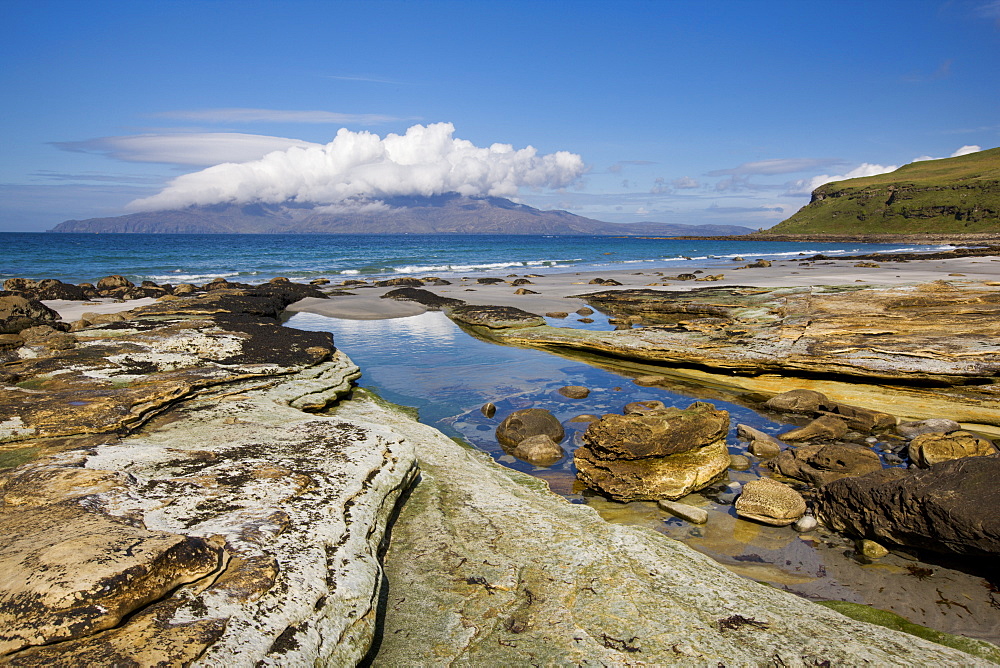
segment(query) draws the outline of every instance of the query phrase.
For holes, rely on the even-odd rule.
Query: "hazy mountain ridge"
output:
[[[247,233],[270,234],[279,233],[344,234],[516,234],[575,235],[741,235],[754,231],[746,227],[726,225],[691,225],[656,223],[615,224],[596,220],[557,210],[545,211],[497,197],[466,197],[454,194],[425,197],[398,197],[386,199],[383,207],[349,211],[332,211],[328,208],[290,203],[279,204],[215,205],[174,210],[143,212],[115,217],[65,221],[53,228],[51,232],[102,233]]]
[[[1000,147],[958,157],[909,163],[890,173],[824,184],[813,191],[810,203],[785,220],[762,234],[833,234],[848,235],[871,234],[967,234],[1000,232]]]

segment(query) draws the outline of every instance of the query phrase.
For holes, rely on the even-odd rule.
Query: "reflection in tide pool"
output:
[[[736,439],[735,426],[741,422],[775,435],[790,428],[735,402],[740,399],[702,388],[688,387],[675,392],[632,382],[639,373],[602,368],[540,351],[491,344],[465,334],[440,311],[411,317],[376,321],[345,320],[304,313],[294,314],[286,324],[301,329],[333,332],[335,344],[364,370],[360,385],[372,388],[389,401],[418,408],[421,421],[475,445],[506,465],[547,480],[552,490],[573,502],[589,504],[609,521],[648,527],[682,541],[739,574],[810,598],[845,600],[889,610],[931,628],[997,642],[1000,638],[1000,616],[988,582],[978,575],[894,554],[873,563],[857,560],[851,540],[820,530],[800,535],[789,527],[770,527],[737,518],[724,486],[731,481],[744,483],[762,475],[755,459],[750,471],[729,471],[718,484],[680,500],[706,509],[710,516],[707,525],[692,525],[666,514],[653,502],[616,503],[584,489],[576,482],[572,456],[587,424],[566,422],[579,414],[620,413],[625,403],[651,399],[682,408],[702,399],[730,412],[732,429],[727,440],[732,454],[745,454],[746,444]],[[570,455],[550,468],[538,468],[505,454],[494,437],[495,427],[513,410],[531,407],[549,409],[567,428],[563,446]],[[586,399],[571,400],[556,392],[565,385],[582,385],[592,390]],[[491,420],[479,411],[486,401],[496,403],[497,413]]]
[[[669,406],[686,407],[697,399],[660,388],[637,386],[629,376],[535,350],[495,345],[465,334],[441,312],[429,312],[416,316],[385,320],[345,320],[304,313],[293,314],[286,325],[300,329],[332,331],[336,345],[364,370],[360,385],[375,388],[380,395],[395,403],[418,408],[421,420],[453,436],[459,436],[487,452],[506,465],[545,476],[555,490],[570,497],[574,474],[571,455],[547,470],[507,457],[494,438],[494,430],[503,418],[515,410],[529,407],[549,409],[562,423],[580,414],[620,413],[626,403],[643,400],[658,400]],[[775,434],[783,427],[738,404],[712,400],[715,405],[730,412],[732,425],[731,443],[736,444],[735,425],[742,422]],[[578,446],[584,423],[567,424],[568,438],[562,445],[569,453]],[[557,392],[566,385],[582,385],[592,390],[587,399],[568,399]],[[480,407],[489,401],[497,405],[496,417],[490,419],[481,414]]]

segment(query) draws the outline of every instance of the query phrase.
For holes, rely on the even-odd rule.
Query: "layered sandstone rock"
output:
[[[590,487],[620,501],[675,499],[705,487],[729,468],[730,458],[725,439],[729,424],[728,412],[716,410],[711,404],[696,402],[684,410],[669,408],[625,415],[609,414],[590,424],[583,436],[585,444],[573,451],[578,478]]]
[[[1000,291],[994,285],[935,283],[887,288],[850,286],[803,288],[705,288],[680,293],[649,289],[594,293],[581,296],[613,317],[641,316],[646,327],[617,331],[594,331],[542,326],[481,332],[501,342],[565,351],[579,351],[661,365],[669,375],[774,395],[793,387],[816,390],[848,406],[875,407],[888,414],[912,418],[943,417],[1000,428],[1000,392],[990,379],[1000,375],[1000,357],[991,342],[1000,336]],[[883,417],[862,418],[882,425]]]

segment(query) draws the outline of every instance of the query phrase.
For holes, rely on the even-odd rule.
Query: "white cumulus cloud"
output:
[[[516,196],[520,188],[562,188],[574,183],[586,170],[580,155],[564,151],[540,156],[533,146],[515,150],[511,145],[498,143],[485,148],[454,137],[454,126],[449,123],[411,126],[403,135],[389,134],[382,138],[375,134],[341,129],[331,143],[275,151],[250,162],[219,164],[175,179],[159,194],[130,203],[132,210],[153,210],[222,203],[278,203],[289,200],[327,205],[362,200],[371,200],[402,195],[431,195],[454,192],[464,195]]]
[[[798,180],[789,184],[789,190],[787,194],[794,195],[803,195],[811,193],[815,188],[827,183],[855,178],[871,176],[892,172],[900,167],[896,165],[884,165],[868,163],[863,163],[844,174],[836,175],[823,174],[807,179]],[[981,146],[971,145],[964,145],[947,157],[957,157],[981,151]],[[912,162],[940,159],[927,155],[915,158]]]
[[[954,158],[978,152],[982,150],[980,146],[976,145],[964,145],[952,153],[949,157]],[[943,159],[927,155],[923,155],[914,159],[913,162],[930,160]]]

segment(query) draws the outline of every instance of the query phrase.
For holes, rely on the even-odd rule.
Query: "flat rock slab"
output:
[[[625,665],[658,664],[711,665],[825,665],[967,665],[976,661],[966,654],[909,636],[854,621],[795,596],[737,577],[706,557],[655,532],[605,522],[591,508],[570,504],[550,492],[542,481],[495,465],[486,454],[462,447],[430,427],[398,419],[398,428],[416,447],[422,475],[394,525],[386,563],[385,618],[372,665]],[[349,402],[337,407],[336,415],[347,422],[382,421],[375,406]]]
[[[334,347],[330,333],[293,331],[270,318],[296,295],[282,295],[272,290],[222,290],[201,297],[160,302],[128,312],[128,321],[102,324],[75,332],[77,344],[69,349],[53,350],[42,344],[16,349],[0,375],[0,442],[99,433],[126,432],[135,429],[160,410],[210,388],[252,377],[274,377],[315,365],[330,355]]]
[[[0,549],[0,645],[0,656],[34,645],[41,645],[86,636],[114,626],[127,614],[163,597],[179,585],[196,581],[221,567],[221,545],[212,545],[206,539],[130,526],[121,520],[87,510],[77,502],[65,501],[55,504],[27,509],[23,506],[0,511],[0,526],[5,537]]]
[[[792,386],[818,390],[843,403],[877,407],[892,414],[922,418],[947,417],[964,422],[1000,426],[1000,393],[990,379],[1000,374],[1000,289],[983,285],[960,285],[941,282],[889,288],[842,286],[807,288],[705,288],[684,293],[643,289],[579,295],[615,317],[642,316],[644,327],[618,331],[593,331],[545,326],[519,329],[487,330],[480,332],[500,342],[566,351],[575,350],[665,366],[665,373],[776,395]]]

